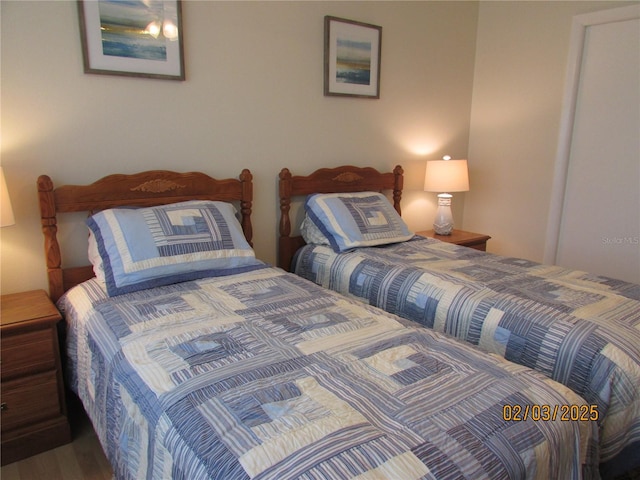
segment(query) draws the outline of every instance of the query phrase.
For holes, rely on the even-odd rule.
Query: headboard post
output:
[[[290,210],[292,191],[292,175],[288,168],[283,168],[279,175],[279,192],[280,204],[279,243],[278,266],[288,271],[290,268],[290,260],[283,263],[282,259],[286,258],[290,259],[295,251],[291,243],[291,223],[289,214]]]
[[[241,212],[241,224],[245,237],[250,245],[253,247],[252,236],[252,226],[251,219],[253,195],[252,182],[253,177],[251,173],[248,169],[243,169],[239,178],[242,186],[242,198],[240,202]]]
[[[280,208],[281,213],[279,229],[280,231],[280,235],[288,237],[291,232],[291,226],[289,214],[291,201],[291,173],[288,168],[283,168],[279,175],[279,186]]]
[[[41,215],[41,226],[44,236],[44,246],[49,288],[49,294],[54,303],[64,293],[63,280],[63,273],[61,267],[61,255],[59,245],[57,239],[57,226],[55,202],[53,190],[53,184],[49,176],[43,175],[38,178],[37,183],[39,200]]]
[[[394,179],[393,198],[394,203],[394,207],[398,214],[401,215],[401,208],[400,206],[403,187],[403,169],[399,164],[393,170]]]

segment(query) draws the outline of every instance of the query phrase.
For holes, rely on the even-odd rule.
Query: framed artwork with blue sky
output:
[[[324,95],[329,96],[345,96],[369,98],[380,98],[380,75],[382,27],[365,23],[329,16],[325,16],[324,68]]]
[[[107,74],[178,80],[185,80],[180,0],[78,0],[78,8],[85,73]]]

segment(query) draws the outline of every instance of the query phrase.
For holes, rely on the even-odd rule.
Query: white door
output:
[[[572,49],[573,59],[573,79],[570,71],[565,107],[569,109],[563,118],[563,129],[556,173],[556,181],[545,261],[572,268],[633,282],[640,283],[640,7],[610,10],[576,17]],[[554,219],[554,207],[557,211]]]

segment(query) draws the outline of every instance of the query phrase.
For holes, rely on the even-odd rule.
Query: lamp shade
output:
[[[15,224],[14,216],[8,191],[2,167],[0,167],[0,227],[10,226]]]
[[[430,192],[460,192],[469,190],[469,182],[467,160],[428,160],[426,169],[424,190]]]

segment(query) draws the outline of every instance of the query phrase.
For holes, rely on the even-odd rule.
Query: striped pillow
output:
[[[328,239],[331,246],[335,252],[344,252],[355,248],[381,245],[406,241],[411,239],[414,235],[410,230],[385,196],[376,192],[360,192],[356,193],[315,194],[308,197],[305,206],[306,214]]]
[[[227,275],[253,269],[264,264],[256,259],[253,250],[247,242],[235,214],[235,207],[230,203],[205,201],[190,201],[155,207],[136,209],[121,208],[102,211],[89,218],[87,224],[95,239],[99,256],[92,259],[95,271],[101,267],[95,264],[101,262],[108,294],[112,296],[158,286],[212,276]]]

